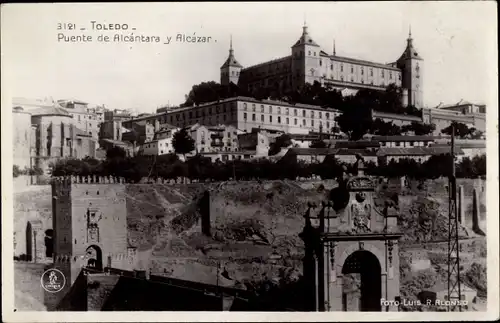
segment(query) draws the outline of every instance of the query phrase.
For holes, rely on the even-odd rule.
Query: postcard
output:
[[[267,3],[206,2],[202,3],[112,3],[6,4],[1,7],[2,38],[2,273],[3,315],[6,322],[273,321],[385,321],[495,319],[499,317],[498,266],[498,75],[496,2],[293,2]]]

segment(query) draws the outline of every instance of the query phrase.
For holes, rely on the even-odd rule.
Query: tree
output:
[[[185,158],[185,154],[189,153],[195,149],[195,143],[194,139],[191,138],[186,129],[181,129],[175,133],[173,137],[172,144],[176,153],[178,154],[182,154],[184,156],[184,160],[186,160]]]
[[[436,127],[434,124],[427,124],[419,122],[413,122],[409,125],[406,125],[402,127],[402,132],[412,132],[416,135],[420,136],[421,135],[427,135],[431,134],[435,131]]]
[[[455,135],[460,138],[466,138],[471,136],[476,132],[476,128],[469,128],[466,124],[453,121],[449,126],[441,130],[441,133],[449,135],[453,134],[452,133],[452,126],[454,126],[455,130]]]
[[[386,136],[392,136],[401,135],[402,130],[401,127],[400,127],[396,125],[392,123],[394,122],[386,122],[379,118],[378,118],[374,120],[372,124],[371,133],[375,135]]]
[[[116,146],[114,146],[106,151],[106,159],[123,159],[125,158],[127,154],[125,150],[123,148]]]
[[[485,139],[484,132],[479,130],[475,129],[475,131],[471,134],[470,139]]]
[[[327,144],[322,140],[315,140],[310,144],[310,148],[326,148],[327,146]]]
[[[281,149],[289,146],[292,145],[291,137],[287,134],[284,134],[276,138],[275,142],[273,142],[270,146],[270,148],[268,154],[270,156],[275,155],[281,151]]]
[[[349,105],[344,112],[340,115],[335,118],[341,131],[348,135],[350,140],[359,140],[367,133],[371,130],[373,121],[372,120],[371,111],[369,107],[363,103],[354,98],[355,99],[350,99]]]

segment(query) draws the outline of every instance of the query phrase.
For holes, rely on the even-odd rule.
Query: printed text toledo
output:
[[[88,26],[78,26],[74,23],[57,23],[57,41],[65,43],[76,43],[99,42],[108,43],[106,42],[123,43],[162,43],[168,45],[172,43],[205,43],[218,42],[210,36],[201,36],[194,33],[190,34],[178,33],[174,36],[145,35],[136,31],[136,27],[132,27],[125,23],[104,23],[91,20]]]

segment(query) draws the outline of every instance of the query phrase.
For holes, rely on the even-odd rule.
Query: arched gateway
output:
[[[398,309],[393,306],[382,306],[382,300],[395,300],[399,295],[399,262],[397,242],[401,235],[397,225],[397,210],[393,202],[386,202],[381,206],[375,205],[374,201],[375,183],[371,178],[363,174],[363,160],[358,155],[357,168],[357,175],[350,178],[343,176],[338,179],[340,186],[332,191],[331,199],[320,207],[310,204],[305,217],[306,221],[304,229],[300,236],[304,240],[306,251],[304,262],[304,277],[308,283],[311,303],[307,305],[311,310],[322,311],[394,311]]]

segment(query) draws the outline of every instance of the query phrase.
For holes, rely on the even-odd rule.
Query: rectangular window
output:
[[[304,110],[302,110],[302,113],[303,117],[306,117],[306,111]]]
[[[294,115],[297,116],[298,115],[297,110],[298,109],[294,109]]]
[[[261,121],[264,122],[265,116],[263,115],[261,115]]]
[[[280,123],[281,123],[281,118],[279,115],[277,118],[277,122]]]
[[[273,113],[272,108],[272,106],[269,106],[269,113]]]
[[[311,126],[314,127],[314,120],[311,120]]]
[[[341,66],[341,72],[343,72],[343,64],[341,64],[340,68]]]
[[[255,114],[252,114],[252,121],[256,121],[256,117]]]
[[[247,113],[244,113],[244,117],[243,115],[245,121],[246,119],[247,121]]]
[[[305,127],[306,123],[306,120],[304,118],[303,120],[303,124]]]
[[[252,111],[255,112],[256,111],[256,107],[255,104],[252,104]]]
[[[361,75],[364,75],[364,70],[365,69],[361,68]]]
[[[264,105],[261,105],[261,113],[264,113]]]
[[[322,112],[320,110],[319,114],[319,118],[322,118]]]
[[[314,111],[311,111],[311,118],[314,118]]]
[[[325,115],[328,120],[329,117],[329,113],[327,112],[326,111]]]
[[[286,124],[289,124],[289,118],[286,118]]]
[[[351,67],[351,73],[354,73],[354,69],[355,68]]]
[[[297,119],[295,117],[294,121],[294,125],[297,125]]]
[[[272,116],[269,116],[269,122],[272,123]]]
[[[392,73],[391,71],[389,75],[390,79],[392,79]]]

